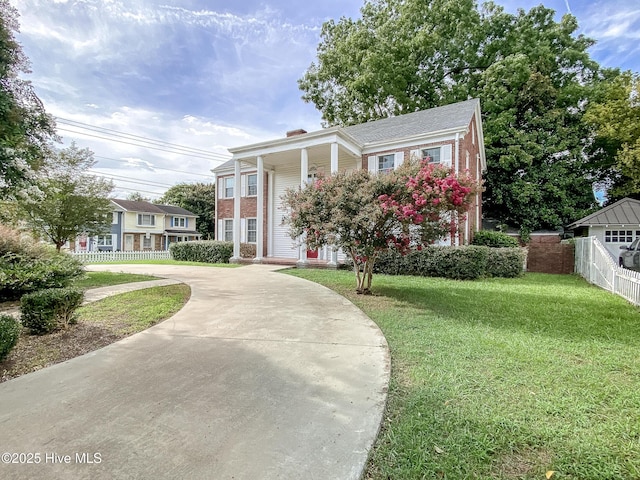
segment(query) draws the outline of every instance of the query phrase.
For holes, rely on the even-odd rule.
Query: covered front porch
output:
[[[303,134],[288,137],[276,143],[258,144],[231,150],[233,156],[235,192],[241,192],[241,172],[247,165],[255,167],[257,173],[256,256],[249,260],[258,263],[296,264],[300,266],[315,265],[325,265],[331,268],[338,267],[338,252],[331,248],[326,247],[317,252],[309,252],[302,238],[292,240],[283,221],[287,213],[282,206],[281,198],[288,188],[304,187],[318,177],[333,175],[339,171],[360,169],[362,165],[362,158],[358,144],[350,137],[336,128],[310,134]],[[241,254],[242,229],[240,195],[234,195],[233,224],[234,253],[231,262],[246,263]]]

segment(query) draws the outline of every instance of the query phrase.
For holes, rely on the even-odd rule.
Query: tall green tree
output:
[[[108,197],[115,186],[111,181],[90,174],[86,171],[95,164],[92,151],[88,149],[80,149],[73,142],[70,147],[57,151],[52,158],[40,169],[37,184],[40,193],[19,200],[19,206],[24,217],[32,228],[43,237],[51,240],[58,251],[68,241],[80,234],[95,235],[107,233],[111,222],[112,205]]]
[[[346,125],[437,106],[476,97],[481,99],[488,168],[486,177],[485,214],[520,228],[525,233],[534,229],[559,227],[585,214],[595,204],[590,181],[594,167],[583,153],[588,130],[582,118],[595,84],[603,78],[599,65],[590,58],[587,50],[594,42],[576,33],[578,25],[574,16],[566,15],[556,22],[553,10],[540,6],[511,15],[489,1],[480,8],[474,0],[370,0],[363,6],[361,18],[326,22],[323,26],[317,59],[299,81],[304,100],[314,103],[321,112],[327,125]]]
[[[215,184],[201,183],[190,184],[184,183],[179,183],[170,188],[157,202],[161,204],[168,204],[184,208],[198,215],[197,228],[203,239],[215,239]]]
[[[626,196],[640,198],[640,75],[628,71],[601,84],[596,93],[598,98],[588,106],[585,116],[586,122],[596,130],[592,145],[593,155],[600,159],[600,168],[597,177],[607,189],[609,201],[615,201]]]
[[[34,173],[51,153],[51,142],[57,139],[55,132],[55,124],[52,117],[48,115],[29,82],[20,78],[20,74],[29,73],[29,63],[14,35],[18,30],[17,10],[11,6],[8,0],[0,0],[0,199],[10,197],[30,186],[35,178]]]

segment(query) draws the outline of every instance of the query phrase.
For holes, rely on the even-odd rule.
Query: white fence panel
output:
[[[83,252],[70,252],[70,254],[84,263],[93,263],[116,262],[136,260],[150,260],[171,259],[171,255],[168,249],[161,251],[105,251]]]
[[[621,296],[635,305],[640,305],[640,272],[633,271],[619,266],[606,249],[596,237],[576,238],[575,251],[575,271],[591,283]]]

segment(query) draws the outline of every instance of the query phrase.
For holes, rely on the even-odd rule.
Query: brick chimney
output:
[[[295,130],[288,131],[286,132],[286,136],[287,138],[291,137],[308,133],[306,130],[302,129],[297,129]]]

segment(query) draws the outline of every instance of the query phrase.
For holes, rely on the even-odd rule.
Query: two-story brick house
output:
[[[428,158],[457,172],[468,170],[474,178],[480,180],[486,168],[486,162],[479,100],[475,99],[445,106],[347,127],[333,127],[309,133],[303,130],[288,131],[285,138],[230,149],[233,158],[215,169],[217,188],[216,214],[217,240],[234,241],[234,260],[240,260],[240,243],[256,244],[256,262],[285,258],[304,263],[311,257],[326,261],[330,265],[336,264],[341,255],[326,248],[319,252],[310,252],[290,238],[287,228],[281,221],[286,213],[281,206],[281,197],[287,188],[304,186],[318,175],[328,175],[344,170],[367,169],[375,173],[395,168],[411,158]],[[444,241],[453,244],[466,244],[481,226],[481,193],[478,193],[457,233]]]

